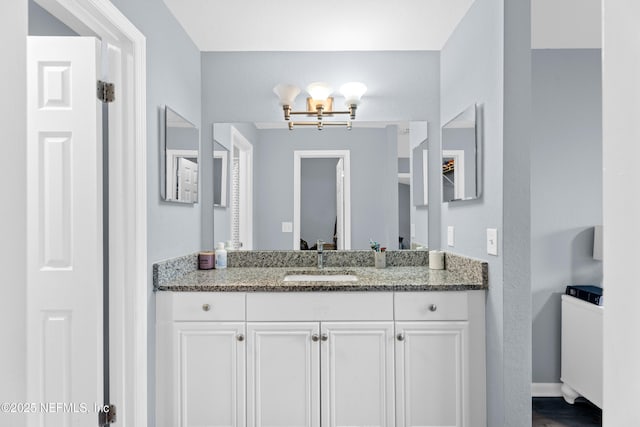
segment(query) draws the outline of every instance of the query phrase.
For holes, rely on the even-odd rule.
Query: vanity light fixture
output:
[[[293,111],[292,107],[297,96],[301,91],[297,86],[289,84],[279,84],[272,89],[278,97],[284,112],[284,118],[288,123],[289,129],[292,130],[296,126],[316,126],[320,131],[326,126],[346,126],[349,131],[352,127],[351,120],[355,120],[357,107],[360,103],[361,99],[367,88],[363,83],[357,82],[352,82],[341,85],[340,92],[345,99],[345,104],[348,110],[340,111],[333,111],[333,105],[334,99],[331,95],[334,91],[327,83],[321,82],[314,82],[307,86],[306,90],[310,96],[306,100],[306,111]],[[309,117],[315,117],[316,121],[304,121],[296,122],[291,120],[291,115],[301,115]],[[328,117],[333,117],[337,115],[349,115],[350,120],[346,121],[342,121],[324,120]]]

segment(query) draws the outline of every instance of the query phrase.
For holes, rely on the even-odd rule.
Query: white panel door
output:
[[[311,427],[320,427],[319,377],[320,373],[319,361],[320,343],[318,334],[319,326],[318,322],[293,322],[289,323],[249,322],[247,326],[248,363],[247,381],[248,425],[252,427],[282,427],[286,426]]]
[[[466,355],[468,328],[468,322],[396,322],[396,382],[397,404],[397,426],[402,427],[420,426],[425,427],[458,427],[469,426],[468,417],[464,410],[468,401],[468,361]]]
[[[395,402],[393,372],[394,361],[393,322],[322,322],[321,365],[322,375],[321,389],[322,423],[323,427],[367,426],[394,427],[394,408]]]
[[[246,370],[245,357],[245,322],[175,322],[174,327],[174,336],[177,354],[175,358],[178,377],[176,384],[178,401],[174,403],[174,407],[179,409],[179,427],[245,427],[245,374]]]
[[[88,426],[97,424],[97,415],[92,405],[103,402],[102,358],[103,336],[102,314],[103,269],[101,104],[96,97],[96,83],[99,69],[100,47],[97,39],[81,37],[29,37],[28,42],[28,67],[27,213],[27,402],[52,402],[70,405],[54,412],[39,411],[38,415],[28,417],[29,425],[64,426]]]

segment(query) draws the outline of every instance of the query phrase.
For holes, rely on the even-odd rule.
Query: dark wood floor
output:
[[[538,397],[532,399],[532,408],[533,412],[532,427],[602,427],[602,411],[597,407],[586,400],[582,399],[577,399],[575,404],[571,405],[565,402],[563,398],[542,398]]]

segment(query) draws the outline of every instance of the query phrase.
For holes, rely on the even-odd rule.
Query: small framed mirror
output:
[[[199,131],[196,126],[167,106],[165,106],[165,146],[163,151],[164,157],[163,161],[165,174],[164,197],[165,201],[184,203],[198,203],[199,149]]]
[[[228,161],[229,163],[228,154],[228,149],[214,140],[213,155],[213,198],[214,206],[221,207],[227,207],[227,195]]]
[[[479,162],[479,153],[477,113],[478,106],[475,104],[470,106],[447,123],[442,128],[442,186],[443,202],[450,202],[476,199],[480,197],[479,174],[480,167]]]

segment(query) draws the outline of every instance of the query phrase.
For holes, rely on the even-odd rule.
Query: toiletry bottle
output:
[[[215,259],[216,269],[223,269],[227,267],[227,252],[224,247],[224,243],[223,242],[219,242],[216,247],[215,254]]]

